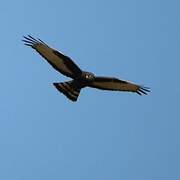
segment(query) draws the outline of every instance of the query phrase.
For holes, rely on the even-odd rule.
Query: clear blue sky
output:
[[[12,1],[8,0],[1,2],[0,11],[0,36],[1,42],[0,79],[1,85],[0,102],[0,180],[50,180],[111,180],[180,180],[180,175],[180,94],[180,19],[180,1],[176,0],[123,0],[93,0],[89,1],[81,0],[23,0]],[[147,96],[139,96],[135,94],[101,91],[89,88],[83,90],[77,103],[72,103],[61,94],[53,87],[52,83],[67,80],[67,78],[58,73],[35,52],[21,43],[22,35],[30,34],[43,40],[53,47],[70,56],[82,69],[91,71],[98,75],[114,76],[123,79],[128,80],[151,87],[152,93]]]

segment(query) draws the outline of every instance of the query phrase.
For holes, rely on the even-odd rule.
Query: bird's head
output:
[[[87,81],[93,81],[95,76],[94,75],[93,73],[87,72],[83,72],[82,77],[83,75],[83,79],[85,79]]]

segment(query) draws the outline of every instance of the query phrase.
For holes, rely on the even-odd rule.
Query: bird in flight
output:
[[[22,36],[25,38],[21,41],[23,41],[25,45],[29,46],[34,49],[55,69],[62,74],[68,77],[72,78],[72,80],[64,82],[57,83],[57,82],[53,83],[54,86],[69,99],[73,101],[77,101],[79,95],[82,88],[89,87],[104,90],[121,91],[134,92],[140,95],[145,94],[146,96],[148,92],[150,92],[149,88],[138,85],[127,81],[121,80],[117,78],[111,77],[97,76],[90,72],[87,72],[82,70],[75,64],[71,58],[52,48],[46,44],[46,43],[39,39],[35,39],[35,38],[29,35],[25,36]]]

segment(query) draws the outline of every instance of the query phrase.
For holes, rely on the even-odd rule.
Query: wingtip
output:
[[[34,38],[32,35],[28,34],[25,36],[24,34],[23,37],[25,39],[22,39],[23,42],[33,44],[33,45],[36,44],[42,44],[46,46],[48,46],[45,42],[38,38]]]
[[[141,86],[140,86],[136,93],[140,95],[149,95],[147,94],[151,92],[149,87]]]

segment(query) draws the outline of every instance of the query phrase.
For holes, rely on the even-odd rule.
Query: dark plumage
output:
[[[24,37],[23,41],[25,45],[29,46],[36,50],[39,54],[49,62],[52,66],[54,68],[59,72],[68,77],[72,78],[73,80],[65,82],[59,83],[53,83],[54,86],[62,93],[68,98],[73,101],[76,101],[79,95],[82,88],[87,87],[97,88],[103,90],[121,91],[125,91],[134,92],[140,95],[145,94],[146,96],[148,92],[150,92],[149,88],[134,84],[133,83],[117,79],[118,78],[108,77],[100,77],[96,76],[92,73],[83,71],[72,61],[72,59],[56,50],[51,48],[45,43],[42,40],[33,38],[32,36],[28,35],[29,36],[24,36]]]

